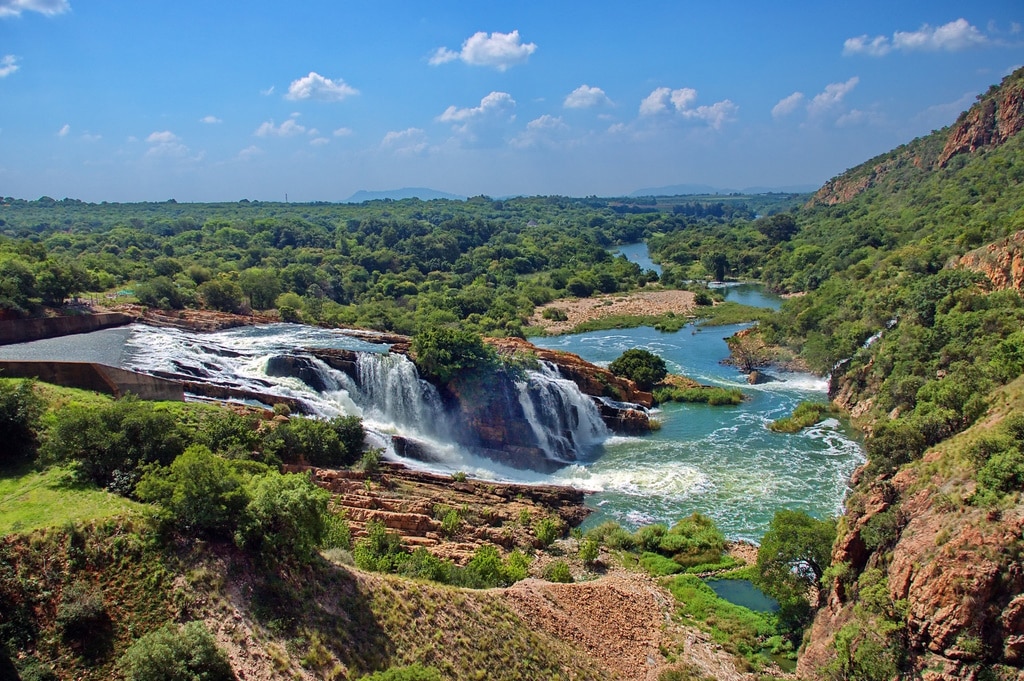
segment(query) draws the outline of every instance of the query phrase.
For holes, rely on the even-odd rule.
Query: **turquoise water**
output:
[[[776,612],[779,608],[778,602],[766,595],[749,580],[733,579],[709,579],[704,582],[721,598],[734,604],[742,606],[757,612]]]
[[[720,362],[728,356],[724,338],[741,329],[742,325],[701,329],[691,326],[667,335],[650,328],[596,332],[567,336],[532,339],[538,346],[572,352],[604,366],[629,348],[646,348],[665,359],[670,372],[683,374],[703,383],[740,388],[747,398],[740,406],[728,407],[671,403],[653,414],[662,424],[661,430],[642,437],[613,437],[592,461],[567,467],[553,476],[554,480],[596,490],[587,503],[596,511],[587,522],[589,526],[611,519],[630,527],[656,522],[671,523],[696,511],[711,516],[729,538],[759,541],[777,508],[801,509],[819,518],[840,513],[851,471],[863,460],[862,450],[853,432],[834,418],[796,434],[773,433],[766,428],[770,421],[788,415],[801,400],[826,400],[826,381],[806,374],[781,374],[776,382],[755,386],[747,385],[744,374]]]
[[[661,275],[662,271],[661,266],[653,262],[650,258],[648,249],[645,243],[636,243],[621,246],[613,252],[613,256],[623,255],[630,261],[638,264],[644,270],[652,270]]]

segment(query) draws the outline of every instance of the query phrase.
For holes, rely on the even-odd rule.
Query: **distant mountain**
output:
[[[390,190],[376,191],[361,190],[356,192],[341,203],[359,203],[376,200],[383,200],[387,199],[396,200],[415,198],[426,201],[435,199],[466,200],[465,196],[456,195],[427,188],[403,188]]]
[[[757,186],[738,189],[715,187],[707,185],[686,184],[641,189],[630,193],[628,197],[698,195],[731,194],[756,194],[779,193],[809,193],[818,189],[818,185],[795,185],[779,187],[771,187]]]

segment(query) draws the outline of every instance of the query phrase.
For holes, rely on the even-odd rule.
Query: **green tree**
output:
[[[609,370],[616,375],[625,377],[634,381],[641,390],[650,391],[656,383],[664,379],[667,374],[667,368],[664,360],[650,351],[638,348],[628,349],[609,365]]]
[[[122,494],[131,494],[146,464],[169,465],[184,449],[185,439],[174,415],[151,403],[143,402],[131,395],[101,407],[69,406],[57,412],[40,451],[47,460],[61,462],[70,461],[75,463],[80,476]]]
[[[3,453],[0,457],[0,466],[25,460],[34,456],[37,444],[36,440],[40,425],[40,417],[43,411],[43,401],[35,394],[33,381],[5,381],[0,381],[0,442],[4,442]]]
[[[280,277],[275,270],[262,268],[249,268],[239,274],[238,283],[243,293],[249,298],[252,309],[264,310],[274,308],[276,298],[282,293],[283,287]]]
[[[179,528],[187,533],[192,530],[217,536],[231,537],[239,518],[248,501],[243,479],[228,461],[211,453],[207,446],[193,445],[176,458],[169,467],[149,471],[140,481],[136,488],[136,494],[140,499],[160,504]]]
[[[198,285],[197,290],[207,308],[232,313],[236,312],[241,308],[243,292],[237,283],[224,277],[218,277]]]
[[[218,648],[216,642],[203,622],[196,621],[180,626],[170,623],[144,636],[131,645],[120,660],[119,665],[127,681],[230,681],[236,678],[224,652]]]
[[[268,558],[279,560],[291,556],[301,561],[308,561],[321,543],[326,527],[325,518],[328,511],[329,493],[313,484],[308,475],[271,472],[252,478],[247,486],[249,501],[243,512],[235,538],[237,543],[245,548],[258,551]]]
[[[492,370],[497,366],[497,356],[495,351],[484,343],[479,335],[469,331],[458,330],[446,327],[425,330],[415,336],[411,347],[417,367],[424,376],[435,379],[442,383],[447,383],[457,378],[465,378],[485,371]]]
[[[836,535],[836,525],[834,519],[818,520],[801,511],[784,509],[776,512],[762,541],[758,553],[756,582],[760,588],[779,602],[782,609],[782,615],[790,624],[799,626],[805,622],[810,609],[808,594],[813,588],[819,588],[825,569],[830,565],[831,551]]]

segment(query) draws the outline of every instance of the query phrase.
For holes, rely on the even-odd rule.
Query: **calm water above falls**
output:
[[[864,458],[854,434],[833,418],[799,434],[776,434],[766,428],[770,421],[789,414],[800,400],[825,400],[826,381],[807,375],[780,375],[781,381],[749,387],[742,373],[719,362],[728,355],[724,338],[741,329],[742,325],[698,330],[690,326],[672,335],[645,328],[534,339],[536,345],[575,353],[595,363],[606,364],[629,348],[645,348],[665,358],[671,372],[684,374],[703,383],[742,388],[748,399],[736,407],[676,404],[665,405],[657,414],[663,429],[646,437],[614,437],[606,443],[603,453],[591,463],[568,467],[553,476],[559,481],[598,490],[588,503],[598,511],[588,520],[588,526],[611,518],[629,526],[658,522],[670,523],[697,510],[714,518],[728,537],[758,540],[777,508],[801,509],[820,518],[840,511],[850,473]]]

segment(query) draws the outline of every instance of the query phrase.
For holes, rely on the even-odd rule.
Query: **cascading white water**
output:
[[[562,378],[557,366],[542,361],[540,371],[528,371],[528,380],[516,384],[520,404],[541,448],[553,459],[564,462],[576,461],[585,453],[608,438],[611,434],[603,421],[593,400],[582,393],[573,381]]]
[[[186,377],[190,380],[243,389],[252,393],[287,397],[300,401],[309,411],[320,416],[357,415],[392,455],[389,442],[396,435],[419,443],[458,470],[464,470],[467,452],[458,442],[472,441],[448,413],[436,388],[420,378],[414,364],[403,355],[381,352],[381,347],[345,336],[343,332],[282,324],[203,334],[137,325],[127,345],[126,368]],[[529,371],[525,382],[517,385],[519,404],[539,447],[549,459],[562,463],[579,461],[609,436],[595,404],[571,381],[561,378],[555,365],[542,364],[540,371]],[[354,378],[301,351],[302,346],[351,350],[357,354]],[[271,360],[284,358],[272,375],[267,372]]]
[[[434,386],[421,379],[414,364],[403,355],[393,354],[359,353],[357,357],[357,390],[364,413],[364,417],[393,424],[399,427],[435,437],[445,437],[450,435],[449,421],[439,394]]]

